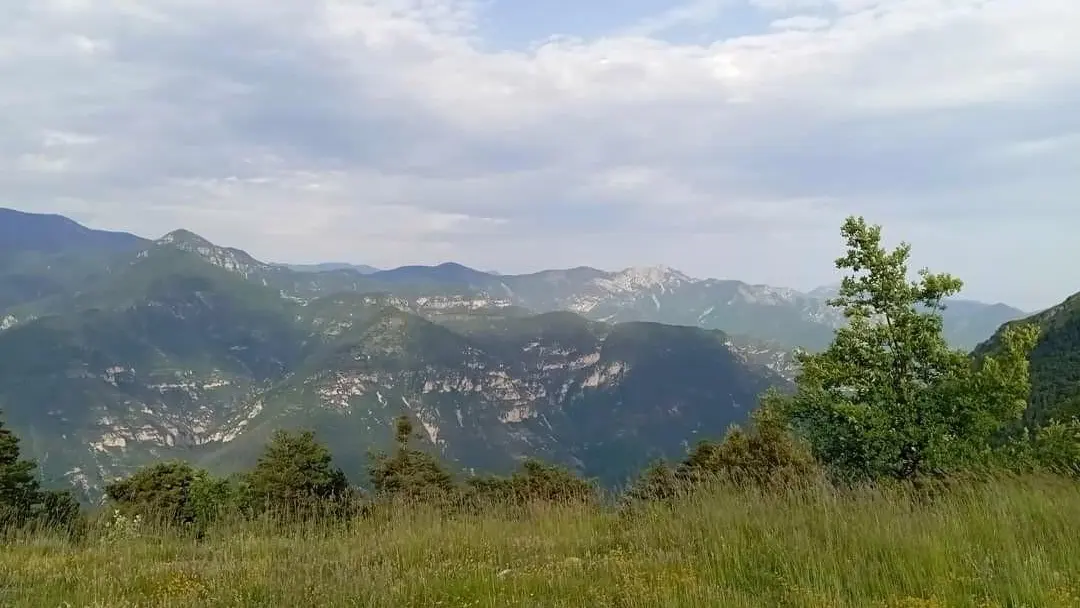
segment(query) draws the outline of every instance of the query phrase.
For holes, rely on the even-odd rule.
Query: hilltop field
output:
[[[1050,477],[1026,477],[952,490],[939,498],[915,501],[906,493],[881,490],[843,494],[826,489],[765,494],[719,487],[698,493],[670,507],[656,504],[636,510],[559,506],[451,517],[420,509],[284,531],[245,524],[215,528],[201,541],[139,526],[100,527],[80,544],[39,535],[0,551],[0,604],[13,607],[260,606],[606,606],[977,607],[1080,607],[1080,550],[1074,523],[1080,519],[1080,488],[1072,481]]]

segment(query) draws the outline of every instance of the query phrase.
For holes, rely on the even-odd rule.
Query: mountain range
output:
[[[316,429],[349,473],[362,472],[368,449],[389,443],[393,418],[404,411],[415,417],[430,444],[460,470],[506,471],[526,456],[540,456],[614,485],[657,456],[677,456],[695,437],[720,436],[731,423],[742,421],[766,387],[788,388],[794,374],[791,347],[822,348],[844,320],[827,302],[828,288],[808,293],[729,280],[696,279],[665,266],[609,272],[585,267],[512,276],[483,272],[452,263],[381,270],[338,264],[296,267],[259,261],[240,249],[219,246],[183,229],[152,241],[128,234],[90,230],[66,218],[3,210],[1,219],[0,274],[0,408],[51,484],[72,483],[94,496],[105,480],[157,458],[181,456],[222,471],[250,465],[273,429],[303,426]],[[944,320],[949,338],[959,347],[973,346],[1024,312],[1009,307],[959,300],[950,302]]]
[[[694,326],[748,336],[789,348],[797,346],[815,350],[825,347],[844,320],[839,310],[827,305],[836,288],[826,287],[806,293],[792,289],[750,284],[735,280],[695,279],[667,266],[632,268],[611,272],[585,267],[512,275],[482,272],[454,263],[379,270],[369,266],[336,263],[295,266],[260,262],[240,249],[217,246],[186,230],[176,230],[156,242],[195,253],[208,262],[275,289],[299,301],[340,292],[389,292],[405,296],[470,296],[477,306],[518,306],[535,312],[572,311],[593,320],[613,323],[635,321]],[[43,296],[98,280],[101,269],[108,266],[110,253],[134,250],[151,242],[127,234],[92,231],[59,216],[41,216],[8,210],[0,217],[9,231],[27,234],[62,233],[64,246],[12,248],[16,259],[0,260],[0,286],[4,287],[0,302],[0,312],[22,303],[40,301]],[[943,315],[947,340],[957,348],[972,349],[1004,323],[1027,316],[1024,311],[1005,305],[957,299],[948,301]],[[9,311],[8,325],[36,311],[32,308]],[[80,238],[65,234],[74,229],[82,230]]]

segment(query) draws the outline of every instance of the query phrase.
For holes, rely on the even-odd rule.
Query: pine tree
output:
[[[21,525],[28,521],[33,512],[35,504],[39,501],[39,484],[34,475],[36,465],[32,460],[21,459],[19,439],[15,434],[5,427],[0,419],[0,529],[5,525]]]
[[[70,492],[42,490],[35,474],[36,462],[21,457],[19,438],[0,421],[0,530],[32,524],[56,528],[70,528],[78,519],[80,512],[78,504]]]
[[[413,434],[412,420],[403,415],[395,419],[395,440],[396,448],[394,454],[374,453],[371,457],[372,463],[369,468],[369,477],[377,495],[394,499],[412,502],[443,502],[454,495],[457,489],[453,477],[433,455],[411,446],[412,440],[420,438]]]
[[[253,470],[245,477],[251,507],[257,510],[272,509],[280,515],[293,515],[303,518],[352,501],[353,493],[342,470],[333,466],[331,453],[326,446],[318,442],[312,431],[291,432],[279,430],[273,436]]]

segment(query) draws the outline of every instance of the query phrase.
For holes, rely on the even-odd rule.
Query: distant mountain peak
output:
[[[346,270],[354,271],[360,274],[372,274],[380,271],[380,269],[369,265],[334,262],[329,263],[301,264],[278,264],[278,266],[286,268],[293,271],[309,273],[332,272]]]
[[[170,245],[186,249],[189,248],[214,248],[218,247],[203,237],[187,229],[176,229],[159,238],[156,243],[164,245]]]
[[[641,289],[664,288],[686,282],[693,282],[691,278],[679,271],[664,265],[648,266],[631,267],[618,272],[609,278],[596,280],[600,285],[614,291],[629,291]]]
[[[221,247],[214,244],[200,235],[185,229],[176,229],[154,242],[160,246],[171,247],[197,254],[208,262],[222,268],[248,277],[253,273],[269,269],[270,265],[260,262],[243,250],[227,247]]]
[[[805,294],[811,297],[822,299],[831,299],[836,297],[839,293],[841,282],[820,286],[810,291]]]
[[[476,272],[480,272],[466,266],[462,264],[455,262],[443,262],[435,267],[443,269],[466,270]]]

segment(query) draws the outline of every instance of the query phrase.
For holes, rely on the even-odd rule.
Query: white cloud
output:
[[[626,30],[627,35],[640,36],[648,36],[660,34],[675,28],[688,25],[695,26],[707,25],[722,15],[725,10],[738,3],[733,0],[693,0],[687,4],[675,6],[659,14],[643,20]]]
[[[990,247],[986,236],[1041,207],[1050,233],[1080,218],[1067,196],[1080,188],[1073,146],[1057,142],[1080,128],[1080,2],[1053,0],[701,0],[635,24],[611,23],[617,34],[593,39],[559,38],[498,50],[488,42],[486,21],[486,0],[284,0],[268,4],[252,0],[0,1],[7,17],[0,25],[0,113],[0,188],[11,206],[71,213],[95,224],[157,234],[181,225],[274,259],[340,259],[385,264],[451,259],[509,270],[555,265],[667,263],[690,271],[804,286],[828,279],[839,218],[852,211],[880,220],[911,241],[971,222],[985,231],[958,230],[951,248],[928,236],[940,266],[971,278],[974,295],[1043,301],[1080,287],[1080,274],[1035,286],[1029,272],[1009,287],[1000,282],[1001,267],[983,268],[973,253]],[[763,26],[698,44],[663,38],[673,28],[731,21],[751,10],[762,10]],[[991,246],[1009,249],[1019,270],[1040,262],[1030,240],[1002,238]]]
[[[770,28],[781,30],[816,30],[824,28],[830,25],[830,21],[824,18],[808,15],[797,15],[775,20],[770,23]]]
[[[833,5],[834,3],[839,4],[845,0],[750,0],[751,4],[761,9],[768,11],[786,13],[804,10],[817,9],[822,9]],[[861,2],[867,7],[877,4],[879,0],[847,0],[848,3],[853,2]]]

